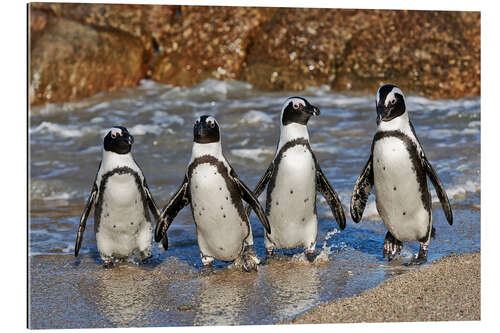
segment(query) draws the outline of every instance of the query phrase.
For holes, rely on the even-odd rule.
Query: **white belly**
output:
[[[121,257],[127,257],[137,250],[142,250],[151,245],[151,223],[146,219],[141,194],[137,186],[134,176],[129,174],[115,174],[108,178],[104,191],[102,201],[102,210],[100,216],[99,227],[96,234],[97,245],[100,252],[108,256]]]
[[[234,203],[230,193],[227,188],[226,182],[222,176],[217,171],[216,167],[207,163],[199,165],[193,169],[190,181],[191,205],[193,216],[196,224],[197,230],[198,241],[201,253],[206,256],[210,256],[220,260],[231,261],[237,258],[241,252],[245,240],[249,234],[249,225],[247,220],[243,220],[235,206],[243,204],[238,194],[238,202]]]
[[[428,213],[423,204],[416,175],[408,152],[402,140],[392,137],[388,137],[377,141],[374,146],[373,153],[373,160],[374,180],[377,210],[389,231],[400,241],[414,241],[425,237],[428,231],[430,221]]]
[[[315,213],[316,191],[316,167],[312,156],[309,150],[300,144],[289,149],[284,153],[277,169],[276,179],[274,187],[268,197],[267,212],[271,228],[271,234],[267,236],[277,248],[286,248],[290,249],[298,247],[308,247],[316,240],[317,230],[317,218]]]

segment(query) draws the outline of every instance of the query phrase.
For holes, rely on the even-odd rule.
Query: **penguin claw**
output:
[[[253,259],[249,258],[248,258],[244,260],[242,267],[245,272],[257,271],[257,265]]]
[[[383,258],[387,258],[389,262],[393,260],[395,258],[400,255],[403,246],[402,242],[398,240],[389,232],[387,232],[384,242],[383,249]]]
[[[309,262],[313,263],[316,257],[316,253],[314,252],[306,252],[306,257]]]
[[[109,259],[105,258],[107,259],[103,259],[103,266],[105,269],[109,269],[114,268],[115,265],[113,259]]]

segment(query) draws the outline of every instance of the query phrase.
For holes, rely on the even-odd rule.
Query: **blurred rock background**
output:
[[[407,92],[433,98],[456,98],[480,95],[480,12],[412,11],[233,7],[59,3],[31,3],[29,10],[30,72],[29,93],[30,105],[76,100],[103,91],[136,86],[141,79],[146,78],[176,86],[189,86],[210,78],[246,81],[261,90],[302,90],[309,86],[329,85],[333,91],[344,92],[349,91],[373,94],[381,83],[394,82]]]

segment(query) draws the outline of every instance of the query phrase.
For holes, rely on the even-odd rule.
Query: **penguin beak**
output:
[[[379,103],[376,108],[377,114],[377,125],[380,124],[381,121],[388,118],[389,115],[390,117],[391,109],[386,107],[383,103]]]
[[[305,111],[311,115],[314,116],[319,116],[320,114],[320,109],[318,107],[311,104],[310,104],[306,107]]]
[[[134,137],[128,133],[126,133],[122,135],[122,140],[126,142],[127,144],[132,145],[134,142]]]

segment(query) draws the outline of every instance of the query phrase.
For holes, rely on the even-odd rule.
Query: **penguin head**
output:
[[[130,152],[132,145],[134,141],[134,137],[130,134],[126,128],[121,126],[113,126],[104,138],[104,150],[112,152],[119,154],[126,154]]]
[[[406,112],[406,107],[405,98],[403,92],[396,86],[391,84],[387,84],[380,87],[377,92],[376,99],[377,123],[378,125],[382,121],[387,122],[402,115]]]
[[[194,142],[204,144],[209,143],[220,142],[220,133],[219,126],[216,120],[213,116],[207,115],[202,115],[195,121],[194,126],[193,132],[194,138]]]
[[[304,98],[295,96],[287,98],[282,107],[281,113],[281,117],[282,125],[285,126],[290,124],[295,123],[303,125],[307,125],[308,120],[312,116],[316,116],[320,115],[320,111],[318,107],[311,104]]]

